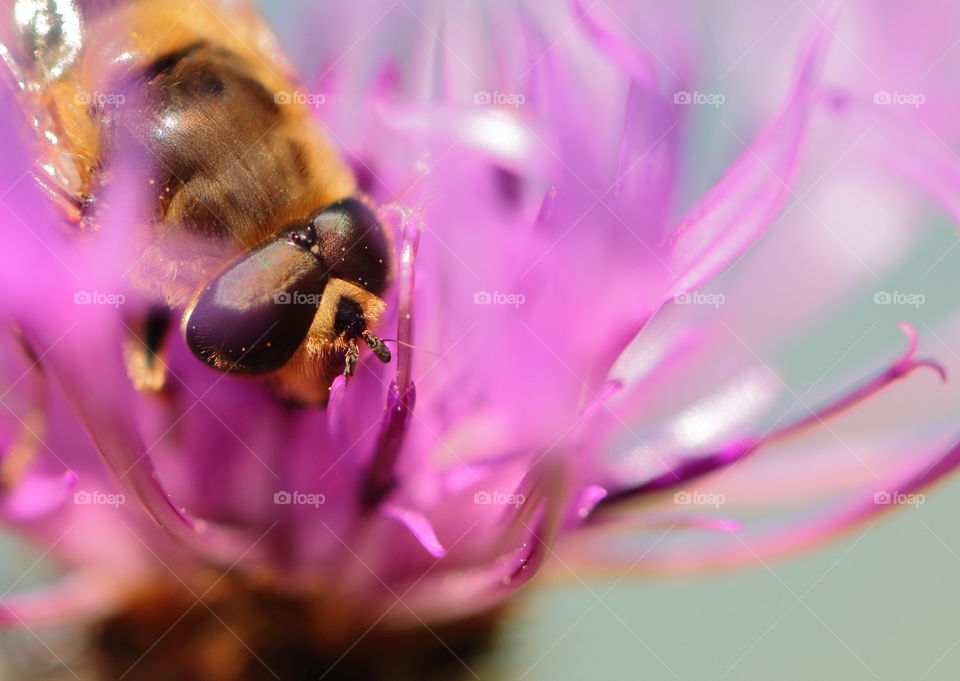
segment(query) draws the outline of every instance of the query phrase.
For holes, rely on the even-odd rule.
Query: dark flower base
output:
[[[321,598],[283,594],[264,586],[231,579],[222,581],[200,601],[184,588],[163,584],[130,600],[127,608],[100,624],[95,635],[96,656],[101,678],[134,681],[352,681],[450,681],[474,677],[471,671],[495,644],[500,618],[495,612],[451,624],[398,631],[354,624]]]

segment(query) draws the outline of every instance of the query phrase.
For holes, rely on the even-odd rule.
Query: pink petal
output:
[[[69,499],[77,480],[76,473],[69,471],[60,475],[49,475],[34,473],[27,473],[0,503],[0,514],[4,519],[14,522],[24,522],[42,517],[60,508]]]
[[[720,180],[678,223],[668,241],[672,251],[672,266],[678,277],[669,290],[667,299],[695,289],[746,251],[771,224],[791,191],[793,178],[802,148],[814,99],[813,92],[827,45],[827,29],[823,23],[819,23],[800,59],[797,77],[783,111],[754,141]]]
[[[886,164],[916,184],[940,204],[960,224],[960,159],[948,143],[926,124],[898,116],[890,111],[890,107],[869,103],[853,94],[838,90],[830,90],[823,97],[840,120],[869,130],[863,144]]]
[[[391,503],[386,503],[381,506],[381,511],[385,516],[395,519],[411,532],[424,549],[434,557],[439,558],[445,554],[446,550],[437,537],[429,520],[422,513]]]
[[[887,499],[903,499],[908,503],[929,486],[950,474],[960,466],[960,443],[931,460],[929,455],[918,459],[910,473],[888,478],[833,508],[810,517],[804,517],[769,528],[751,528],[742,536],[715,543],[705,542],[698,547],[681,547],[654,549],[640,567],[641,571],[661,572],[671,574],[728,568],[784,557],[824,542],[875,517],[898,507],[898,503],[890,503]]]

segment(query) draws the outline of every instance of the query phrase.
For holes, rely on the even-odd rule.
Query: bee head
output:
[[[184,315],[183,332],[190,350],[206,364],[220,371],[239,374],[262,374],[278,370],[292,358],[308,336],[315,336],[323,342],[349,344],[362,337],[381,361],[389,361],[389,352],[367,327],[383,305],[380,295],[386,289],[389,271],[387,240],[373,212],[357,199],[348,198],[319,209],[305,220],[288,225],[220,271],[198,293]]]

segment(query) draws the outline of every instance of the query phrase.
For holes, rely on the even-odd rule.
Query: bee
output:
[[[116,161],[128,147],[137,149],[135,168],[146,202],[142,223],[129,227],[142,255],[131,275],[154,303],[127,324],[132,333],[123,351],[130,379],[141,390],[158,391],[165,383],[164,347],[178,314],[182,338],[197,359],[221,373],[264,378],[281,396],[306,403],[325,404],[334,377],[354,374],[362,341],[382,363],[390,362],[390,351],[374,330],[386,307],[384,296],[391,283],[392,238],[372,207],[359,193],[351,169],[329,143],[294,84],[296,80],[268,29],[248,5],[182,0],[134,0],[84,14],[72,0],[16,0],[11,24],[1,36],[0,54],[42,141],[38,182],[79,232],[96,232],[99,198],[124,168]]]

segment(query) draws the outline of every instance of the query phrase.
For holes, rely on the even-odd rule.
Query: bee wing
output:
[[[40,186],[69,221],[80,221],[83,202],[81,188],[82,182],[70,149],[63,139],[56,110],[50,96],[52,88],[62,88],[61,83],[79,59],[84,40],[84,21],[81,7],[73,0],[16,0],[11,4],[4,5],[0,13],[0,80],[14,91],[14,101],[23,114],[25,124],[37,137],[39,173],[34,175]]]
[[[17,0],[11,6],[7,6],[0,31],[0,40],[4,44],[0,50],[6,69],[19,89],[39,93],[49,83],[62,77],[77,60],[83,45],[83,16],[80,6],[73,0],[45,0],[37,1]]]

